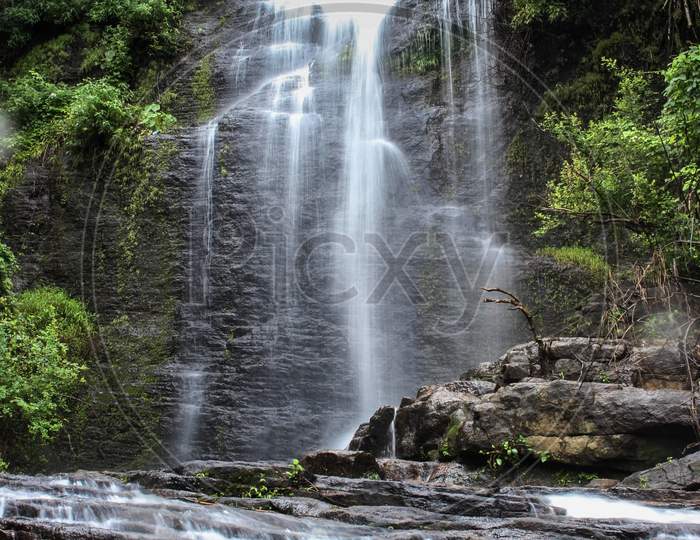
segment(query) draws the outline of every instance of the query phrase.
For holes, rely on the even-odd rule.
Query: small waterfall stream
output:
[[[215,118],[200,129],[199,152],[201,156],[202,165],[190,218],[189,272],[188,301],[183,307],[188,325],[184,328],[181,338],[184,344],[182,355],[187,364],[179,371],[181,392],[178,425],[174,443],[174,452],[178,459],[187,459],[193,456],[206,389],[207,367],[210,361],[207,349],[202,344],[211,332],[210,317],[210,270],[212,253],[213,217],[213,189],[216,137],[219,123]]]

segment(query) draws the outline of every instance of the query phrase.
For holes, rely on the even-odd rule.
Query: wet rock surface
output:
[[[700,452],[695,452],[684,457],[661,463],[652,468],[634,473],[623,480],[620,485],[631,487],[646,487],[652,489],[669,489],[693,491],[700,491]]]
[[[368,422],[360,425],[354,435],[348,447],[351,450],[355,450],[368,452],[377,457],[385,456],[391,452],[391,426],[394,420],[395,414],[395,407],[385,406],[378,409],[373,415]]]
[[[635,470],[680,453],[693,440],[692,419],[688,406],[691,396],[690,392],[667,390],[652,391],[599,383],[577,383],[573,381],[523,381],[505,387],[468,407],[457,437],[459,451],[474,453],[490,449],[492,444],[511,439],[517,434],[525,436],[534,450],[550,453],[554,460],[574,465],[605,465],[625,470]]]
[[[143,471],[128,473],[131,478],[150,478],[151,489],[147,490],[100,474],[86,473],[48,477],[31,477],[0,475],[0,537],[14,540],[65,539],[78,540],[180,538],[249,538],[302,539],[311,536],[322,538],[450,539],[503,538],[655,538],[661,535],[700,534],[700,526],[682,522],[665,524],[615,519],[573,519],[548,501],[550,496],[571,493],[570,490],[535,488],[482,489],[433,481],[391,481],[319,476],[302,488],[287,485],[287,493],[257,499],[205,494],[206,482],[229,482],[231,471],[256,473],[266,468],[264,463],[237,462],[227,467],[222,463],[208,469],[209,477],[197,476],[202,483],[187,490],[171,491],[169,485],[188,485],[192,476],[184,474],[179,482],[173,480],[174,471]],[[662,492],[628,489],[621,496],[666,508],[699,506],[700,500],[688,501],[686,492],[667,490]],[[279,464],[271,463],[265,474],[272,476],[278,473]],[[199,464],[184,464],[189,472],[201,473]],[[602,492],[589,489],[578,493],[599,498]]]
[[[372,454],[366,452],[352,451],[318,451],[304,456],[301,463],[305,470],[313,474],[339,476],[353,478],[360,478],[374,476],[378,477],[380,473],[380,469],[376,460]]]

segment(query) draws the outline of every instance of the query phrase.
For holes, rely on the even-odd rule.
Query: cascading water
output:
[[[468,31],[472,38],[470,61],[472,84],[472,100],[475,113],[475,151],[476,171],[475,183],[482,188],[486,215],[491,216],[490,200],[491,196],[489,179],[494,170],[494,161],[498,158],[494,154],[495,143],[500,134],[495,131],[500,125],[496,110],[498,102],[495,95],[496,89],[491,73],[495,68],[494,62],[497,57],[493,49],[491,18],[493,0],[468,0],[467,16],[468,20]]]
[[[496,356],[502,352],[509,325],[498,310],[484,308],[481,303],[481,287],[512,288],[513,279],[514,255],[507,243],[507,237],[501,234],[497,213],[499,182],[504,164],[502,157],[503,137],[500,111],[501,103],[496,79],[498,55],[494,45],[493,0],[445,0],[440,0],[442,57],[447,89],[448,126],[445,135],[453,148],[458,146],[454,125],[461,125],[463,139],[467,146],[463,187],[456,190],[463,199],[460,219],[452,219],[447,231],[453,240],[459,258],[466,263],[469,281],[460,285],[462,295],[469,303],[477,305],[467,326],[466,336],[479,335],[479,347],[483,355]],[[466,41],[466,55],[462,55],[461,63],[452,65],[453,43],[455,39]],[[451,166],[458,161],[452,150],[448,150],[446,160]],[[455,103],[459,92],[462,104],[459,109]],[[459,69],[459,77],[454,77],[454,69]]]
[[[380,10],[375,13],[351,14],[346,22],[342,20],[339,24],[350,24],[354,36],[349,94],[345,117],[345,153],[343,178],[344,192],[339,231],[354,242],[356,252],[349,265],[344,259],[340,265],[345,284],[352,284],[358,293],[348,304],[348,336],[350,361],[357,371],[357,420],[368,417],[382,401],[382,378],[379,363],[382,359],[381,326],[377,306],[371,303],[370,296],[378,281],[380,267],[367,243],[369,234],[382,234],[381,223],[383,204],[387,189],[388,161],[402,156],[386,138],[384,122],[383,92],[379,69],[379,60],[381,53],[381,33],[386,11]]]
[[[353,539],[370,537],[370,529],[318,520],[301,519],[272,513],[248,511],[220,505],[203,505],[160,497],[146,492],[135,486],[121,484],[104,477],[83,477],[79,475],[55,477],[29,477],[5,475],[0,480],[0,521],[7,519],[22,523],[34,522],[35,530],[45,534],[47,538],[115,538],[153,540],[171,539],[194,540],[237,540],[247,539],[270,540]]]
[[[403,123],[422,118],[403,97],[401,75],[394,72],[383,38],[401,31],[402,17],[389,16],[392,0],[369,4],[354,12],[344,2],[325,0],[315,5],[280,1],[256,3],[249,34],[222,49],[217,66],[225,60],[227,104],[219,104],[219,114],[203,129],[191,245],[193,289],[203,293],[183,308],[185,324],[179,374],[182,384],[177,421],[179,457],[287,457],[321,446],[345,447],[355,428],[380,405],[397,402],[422,384],[452,379],[470,364],[501,352],[520,338],[504,329],[502,312],[477,317],[472,308],[480,303],[479,286],[508,286],[509,271],[500,244],[491,241],[497,228],[492,201],[501,140],[494,111],[499,105],[490,73],[494,61],[483,50],[489,40],[477,38],[490,31],[486,3],[473,3],[460,7],[448,0],[440,5],[442,33],[469,26],[470,47],[452,48],[453,36],[443,36],[442,64],[450,76],[440,78],[445,106],[439,116],[443,153],[439,155],[425,130],[432,129],[432,119],[417,125]],[[411,235],[437,232],[450,237],[439,246],[423,242],[408,270],[427,298],[427,308],[396,284],[377,292],[392,254],[400,251]],[[454,180],[451,193],[436,195],[430,190],[445,177]],[[456,326],[467,327],[468,317],[478,321],[473,329],[437,328],[436,321],[456,320]],[[425,173],[425,160],[438,163],[437,179]],[[338,291],[355,292],[354,298],[328,301]],[[463,298],[470,309],[462,322]],[[461,273],[453,261],[466,261]],[[463,358],[462,350],[479,351]]]
[[[700,513],[696,510],[663,508],[655,507],[633,501],[623,500],[606,497],[580,493],[568,493],[557,495],[550,495],[545,498],[553,506],[566,510],[566,514],[571,517],[586,519],[627,519],[660,523],[671,523],[700,524]]]
[[[570,537],[586,537],[591,530],[591,520],[602,520],[601,535],[614,523],[620,536],[676,540],[697,539],[700,511],[675,508],[656,507],[634,501],[574,492],[565,492],[553,495],[521,494],[526,500],[538,502],[531,505],[531,516],[539,509],[538,521],[547,528],[533,528],[533,519],[455,516],[451,513],[416,513],[417,509],[398,506],[380,506],[373,510],[366,506],[337,507],[322,501],[316,502],[328,517],[339,521],[305,516],[319,511],[309,499],[301,499],[297,507],[288,499],[275,511],[253,511],[202,500],[198,502],[183,498],[186,492],[167,490],[175,499],[145,491],[136,485],[120,483],[105,475],[90,473],[76,473],[68,475],[34,477],[0,474],[0,529],[6,538],[70,538],[150,540],[170,539],[175,540],[337,540],[409,537],[424,540],[439,537],[440,532],[427,526],[426,517],[431,516],[444,526],[448,524],[454,537],[474,537],[475,530],[492,538],[503,538],[520,522],[525,528],[515,530],[518,537],[535,538],[544,531],[555,532],[558,520],[565,520],[567,534],[573,532],[577,519],[583,519],[581,533]],[[456,495],[455,486],[432,486],[447,500]],[[345,512],[353,512],[354,522],[366,517],[371,526],[342,523]],[[397,502],[401,500],[400,491],[392,481],[389,486]],[[245,504],[245,499],[225,498],[221,500],[230,504]],[[395,533],[392,523],[415,528]],[[265,508],[265,500],[257,500],[256,507]],[[634,523],[660,524],[638,528]],[[511,498],[509,503],[517,509],[517,499]],[[621,519],[632,525],[626,529]],[[474,494],[463,493],[472,501]],[[370,480],[354,480],[366,484]],[[414,483],[411,491],[420,488]]]
[[[182,308],[188,315],[188,326],[184,329],[181,338],[184,343],[182,357],[188,363],[179,372],[181,383],[181,393],[178,426],[174,444],[174,452],[178,459],[188,459],[193,457],[194,444],[196,440],[206,387],[206,369],[209,363],[209,359],[206,349],[201,344],[211,331],[209,282],[212,251],[213,217],[213,186],[216,139],[218,124],[217,120],[213,120],[201,128],[199,148],[202,164],[190,221],[189,272],[188,301]]]

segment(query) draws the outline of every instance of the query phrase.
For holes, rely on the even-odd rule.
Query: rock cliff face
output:
[[[21,266],[18,287],[28,287],[49,283],[57,284],[84,301],[95,316],[99,331],[94,341],[90,386],[94,391],[79,398],[77,414],[71,419],[57,446],[47,453],[50,467],[65,467],[71,464],[96,467],[106,463],[118,464],[133,460],[152,460],[154,455],[146,449],[158,450],[162,433],[159,421],[172,387],[158,376],[158,369],[171,359],[176,349],[177,307],[184,289],[183,257],[191,187],[183,171],[195,165],[197,157],[187,134],[175,134],[146,140],[154,168],[141,173],[158,192],[155,202],[134,216],[124,211],[132,199],[111,174],[107,163],[97,165],[90,171],[57,172],[36,166],[31,169],[24,184],[10,190],[3,208],[3,227],[7,240],[18,255]],[[132,232],[136,242],[132,245],[130,239]]]
[[[197,356],[207,358],[205,393],[195,444],[202,457],[287,457],[315,447],[340,443],[337,435],[357,424],[357,371],[351,360],[345,308],[317,297],[355,285],[341,282],[332,266],[332,250],[298,247],[337,231],[335,222],[343,203],[344,115],[350,78],[349,61],[339,63],[319,47],[324,21],[320,15],[306,42],[294,45],[306,51],[304,63],[313,92],[314,144],[298,146],[299,156],[284,139],[290,133],[273,127],[268,105],[270,78],[287,76],[270,72],[270,17],[261,17],[256,2],[230,2],[210,14],[222,21],[205,40],[216,43],[210,55],[211,79],[220,115],[215,144],[215,164],[212,183],[213,235],[209,274],[210,296],[205,330],[196,336]],[[459,73],[452,112],[445,101],[444,74],[440,67],[435,2],[415,1],[402,2],[386,22],[381,68],[383,80],[386,128],[390,142],[407,157],[409,171],[386,183],[387,199],[380,226],[391,251],[397,254],[413,232],[423,235],[456,231],[473,231],[455,239],[472,286],[461,295],[441,246],[427,240],[419,245],[404,269],[426,299],[416,306],[395,283],[380,304],[382,349],[375,361],[376,377],[383,382],[383,401],[396,402],[421,381],[445,381],[482,359],[462,351],[496,354],[518,337],[508,321],[478,313],[481,286],[496,278],[492,259],[482,264],[476,232],[484,229],[487,202],[469,179],[476,176],[469,154],[475,149],[477,111],[470,85],[477,84],[468,68],[468,55],[455,53],[455,73]],[[296,216],[290,215],[284,169],[292,158],[301,161],[304,181]],[[175,363],[165,371],[175,379],[190,363],[194,349],[185,342]],[[457,320],[465,309],[466,331],[440,331],[438,323]],[[502,182],[500,170],[493,169],[491,190],[495,193]],[[177,424],[176,401],[171,420]],[[187,171],[195,183],[197,171]],[[290,241],[292,220],[297,226]],[[468,37],[462,36],[465,52]]]
[[[174,434],[183,430],[183,401],[187,391],[201,397],[192,444],[200,457],[285,457],[335,442],[339,433],[356,425],[356,374],[348,356],[347,316],[341,308],[299,291],[344,289],[330,269],[330,250],[289,253],[287,195],[277,168],[292,158],[283,141],[272,141],[265,101],[269,96],[270,18],[261,17],[257,1],[229,0],[204,6],[187,18],[193,41],[192,51],[174,70],[170,85],[180,126],[170,135],[153,136],[159,199],[139,215],[136,229],[128,212],[128,195],[118,189],[108,174],[82,171],[62,187],[52,172],[37,170],[8,199],[4,213],[8,240],[22,257],[22,284],[51,281],[86,299],[97,315],[101,330],[96,371],[103,379],[65,444],[74,462],[82,466],[152,460],[177,446]],[[390,186],[382,226],[388,246],[396,255],[412,233],[427,235],[404,268],[425,299],[415,305],[395,283],[382,301],[383,351],[376,370],[386,389],[380,400],[396,403],[420,383],[446,381],[519,340],[518,330],[495,309],[480,307],[480,288],[491,279],[506,287],[512,272],[498,273],[516,262],[507,251],[500,252],[500,263],[482,259],[481,235],[487,228],[486,215],[496,207],[504,180],[498,161],[488,172],[491,184],[485,194],[471,179],[483,173],[475,170],[479,108],[474,100],[477,79],[469,62],[470,38],[461,30],[453,40],[454,99],[448,104],[436,4],[426,0],[404,0],[385,24],[381,65],[386,131],[391,142],[406,156],[409,171]],[[322,21],[319,17],[305,44],[315,108],[322,121],[314,127],[315,150],[295,157],[304,163],[306,182],[298,215],[302,230],[294,245],[331,230],[342,199],[343,119],[350,75],[347,65],[331,77],[327,73],[337,65],[318,51]],[[219,119],[213,144],[211,185],[203,185],[202,126],[215,116]],[[458,277],[435,234],[467,231],[455,240],[466,274]],[[203,283],[192,271],[206,257],[208,292],[206,303],[197,295]],[[204,234],[209,238],[206,255],[196,247]],[[197,391],[187,388],[196,366]],[[272,163],[265,155],[270,145],[276,149]],[[462,316],[465,328],[448,327]],[[126,238],[137,240],[125,253]],[[487,107],[501,108],[497,97]],[[490,226],[500,235],[498,220]]]

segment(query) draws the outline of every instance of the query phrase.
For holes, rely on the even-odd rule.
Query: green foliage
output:
[[[566,470],[555,472],[555,479],[557,484],[562,487],[567,487],[573,485],[577,485],[581,486],[587,484],[593,480],[599,479],[599,477],[596,473],[586,472],[574,472]]]
[[[69,409],[71,393],[83,382],[82,372],[86,369],[83,360],[88,349],[91,330],[90,319],[81,303],[72,299],[59,289],[43,288],[25,292],[8,301],[0,317],[0,426],[5,444],[27,435],[40,442],[49,442],[63,425],[63,416]]]
[[[99,52],[91,54],[93,60],[87,64],[97,65],[112,75],[123,76],[131,67],[145,59],[163,58],[172,56],[177,49],[180,38],[179,31],[184,2],[177,0],[14,0],[7,5],[0,7],[0,44],[2,48],[0,55],[6,62],[15,57],[30,44],[34,43],[46,36],[53,36],[70,25],[88,24],[100,31],[101,35],[96,46]]]
[[[76,362],[83,359],[90,353],[88,336],[92,333],[92,318],[86,311],[82,303],[70,297],[61,289],[54,287],[42,287],[25,291],[14,298],[14,306],[17,311],[33,318],[35,322],[41,326],[47,326],[54,324],[60,341],[66,345],[68,352]]]
[[[558,0],[513,0],[514,13],[511,22],[516,27],[529,25],[542,20],[552,23],[567,17],[567,8],[563,2]]]
[[[454,458],[457,453],[457,443],[459,432],[463,424],[463,418],[458,413],[451,418],[447,429],[438,449],[438,457],[443,460],[449,460]]]
[[[270,489],[267,485],[267,481],[264,475],[265,474],[261,474],[258,480],[257,484],[252,486],[241,495],[244,497],[249,498],[253,498],[270,499],[278,496],[279,494],[278,489]]]
[[[86,0],[15,0],[5,3],[0,9],[0,42],[5,53],[22,47],[33,40],[33,31],[39,27],[62,27],[77,20],[84,11],[88,3]]]
[[[17,295],[13,294],[11,277],[16,267],[15,257],[7,246],[0,242],[0,282],[2,289],[0,300],[0,470],[7,467],[6,458],[22,452],[21,444],[28,441],[41,444],[50,442],[64,424],[64,417],[72,407],[72,395],[84,381],[85,361],[90,352],[90,337],[93,331],[92,320],[82,303],[69,297],[64,291],[54,287],[44,287],[25,291]],[[18,459],[27,457],[21,454]]]
[[[301,464],[299,459],[294,458],[289,466],[289,470],[285,473],[291,485],[299,485],[303,477],[304,468]]]
[[[14,255],[8,246],[1,242],[0,243],[0,301],[11,293],[13,288],[12,277],[17,267],[17,263]]]
[[[537,253],[541,255],[553,258],[559,264],[563,266],[574,266],[580,268],[592,276],[597,281],[604,281],[609,273],[611,269],[603,257],[590,248],[579,246],[568,246],[564,247],[549,247],[541,248]]]
[[[114,85],[104,80],[89,80],[73,88],[70,102],[63,112],[62,124],[59,128],[68,143],[72,146],[84,146],[87,140],[95,144],[103,144],[109,140],[132,119],[132,112],[125,102],[125,97],[129,91],[122,85]]]
[[[211,118],[215,112],[215,96],[213,86],[214,57],[210,54],[203,58],[195,72],[192,81],[192,91],[197,104],[197,117],[200,122],[204,122]]]
[[[62,34],[52,40],[36,45],[15,64],[12,69],[12,75],[16,77],[34,71],[38,72],[45,78],[54,82],[61,80],[65,77],[65,66],[70,60],[72,47],[76,40],[76,35],[69,33]]]
[[[700,54],[698,46],[678,56],[665,73],[667,102],[661,108],[662,96],[654,90],[654,75],[620,68],[612,61],[605,62],[620,80],[618,94],[613,112],[586,125],[576,116],[548,115],[543,125],[569,148],[570,156],[562,167],[558,178],[549,183],[547,207],[540,214],[542,226],[539,233],[544,234],[574,222],[587,228],[613,227],[627,231],[630,242],[648,250],[661,252],[684,268],[699,259],[693,238],[697,238],[696,221],[700,214],[698,191],[700,179],[700,124],[698,120],[700,93]]]
[[[448,460],[453,457],[449,441],[443,440],[440,445],[439,450],[439,456],[441,459]]]
[[[21,180],[27,163],[40,157],[46,161],[61,156],[60,150],[69,153],[69,157],[75,161],[85,153],[106,150],[115,142],[117,151],[121,151],[133,141],[141,141],[143,135],[155,131],[168,129],[176,121],[171,115],[162,112],[158,103],[141,106],[130,104],[131,92],[122,84],[114,84],[104,79],[88,80],[75,86],[50,82],[37,72],[32,72],[10,83],[0,83],[0,98],[4,98],[4,107],[16,125],[23,128],[3,143],[14,153],[5,167],[0,170],[0,197],[8,187]]]
[[[544,463],[550,459],[549,453],[545,452],[534,452],[524,436],[519,435],[513,439],[505,440],[497,444],[492,444],[490,450],[486,451],[480,451],[480,454],[486,456],[487,464],[491,470],[496,471],[502,470],[505,466],[515,466],[525,459],[534,456],[539,462]]]
[[[441,68],[443,60],[443,53],[440,34],[435,28],[418,31],[407,47],[402,50],[399,54],[390,56],[387,60],[395,72],[402,75],[408,75],[412,74],[419,75],[437,71]],[[452,45],[451,50],[454,55],[459,49],[460,41],[452,38]]]

